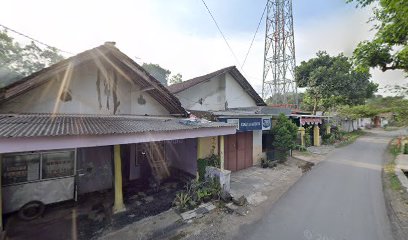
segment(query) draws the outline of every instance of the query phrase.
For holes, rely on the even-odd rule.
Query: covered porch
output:
[[[32,115],[0,115],[0,152],[2,167],[2,190],[3,213],[11,213],[19,210],[26,203],[22,199],[40,201],[46,205],[61,202],[76,202],[85,196],[102,194],[113,215],[129,210],[146,207],[151,199],[157,203],[162,195],[159,191],[177,191],[177,179],[194,177],[196,172],[197,148],[198,139],[235,133],[235,127],[228,124],[196,120],[184,120],[172,118],[165,118],[117,116],[68,116]],[[61,198],[55,199],[44,193],[52,193],[59,185],[64,190]],[[50,173],[57,174],[52,177],[46,177]],[[66,183],[61,186],[61,181]]]

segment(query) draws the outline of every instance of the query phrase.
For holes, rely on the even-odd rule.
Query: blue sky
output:
[[[22,32],[56,47],[75,53],[97,46],[107,41],[116,41],[118,48],[139,62],[154,62],[170,70],[175,74],[181,72],[185,80],[200,75],[231,65],[238,65],[222,39],[201,0],[86,0],[75,0],[67,1],[63,4],[50,0],[29,1],[25,0],[2,1],[2,13],[0,17],[0,23]],[[366,22],[370,15],[370,9],[356,9],[354,4],[346,4],[344,0],[293,0],[296,52],[297,62],[313,57],[318,50],[325,50],[331,54],[343,52],[350,56],[355,46],[361,41],[372,37],[371,27]],[[205,0],[214,15],[238,58],[239,62],[243,60],[267,0]],[[241,71],[257,90],[261,90],[262,78],[265,22],[263,22],[245,66]],[[403,78],[401,73],[395,72],[384,74],[374,70],[374,81],[384,84],[401,82]]]

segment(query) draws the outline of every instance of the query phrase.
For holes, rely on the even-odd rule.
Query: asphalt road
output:
[[[262,220],[242,228],[236,239],[260,239],[295,240],[299,239],[312,240],[384,240],[393,239],[390,222],[387,214],[382,187],[381,170],[384,159],[384,152],[392,135],[399,134],[395,132],[376,132],[360,138],[354,143],[345,147],[337,149],[330,154],[327,159],[307,173],[283,196],[272,206],[270,212],[266,213]]]

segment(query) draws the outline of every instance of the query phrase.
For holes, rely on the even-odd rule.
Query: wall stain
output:
[[[109,77],[101,76],[100,72],[101,71],[97,70],[97,74],[96,87],[98,97],[99,109],[101,110],[103,107],[102,103],[101,88],[101,82],[103,82],[104,89],[103,90],[104,96],[106,96],[106,109],[110,111],[110,100],[112,94],[113,108],[113,114],[116,114],[120,105],[120,101],[118,101],[117,89],[118,81],[116,73],[114,70],[110,71],[111,74],[108,74],[113,76],[113,79]],[[100,78],[103,77],[103,79]]]
[[[117,110],[120,105],[120,101],[118,101],[117,92],[117,83],[118,85],[117,75],[115,71],[113,73],[113,77],[114,79],[113,80],[114,82],[112,90],[114,110],[113,113],[116,114]]]
[[[100,72],[98,68],[97,73],[97,79],[96,83],[97,91],[98,98],[99,108],[101,111],[102,107],[101,99],[101,95],[100,90],[101,92],[100,84],[101,80],[100,79]]]

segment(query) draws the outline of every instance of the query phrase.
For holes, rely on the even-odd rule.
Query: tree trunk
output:
[[[316,96],[314,99],[313,114],[314,115],[316,115],[317,107],[318,99]]]

